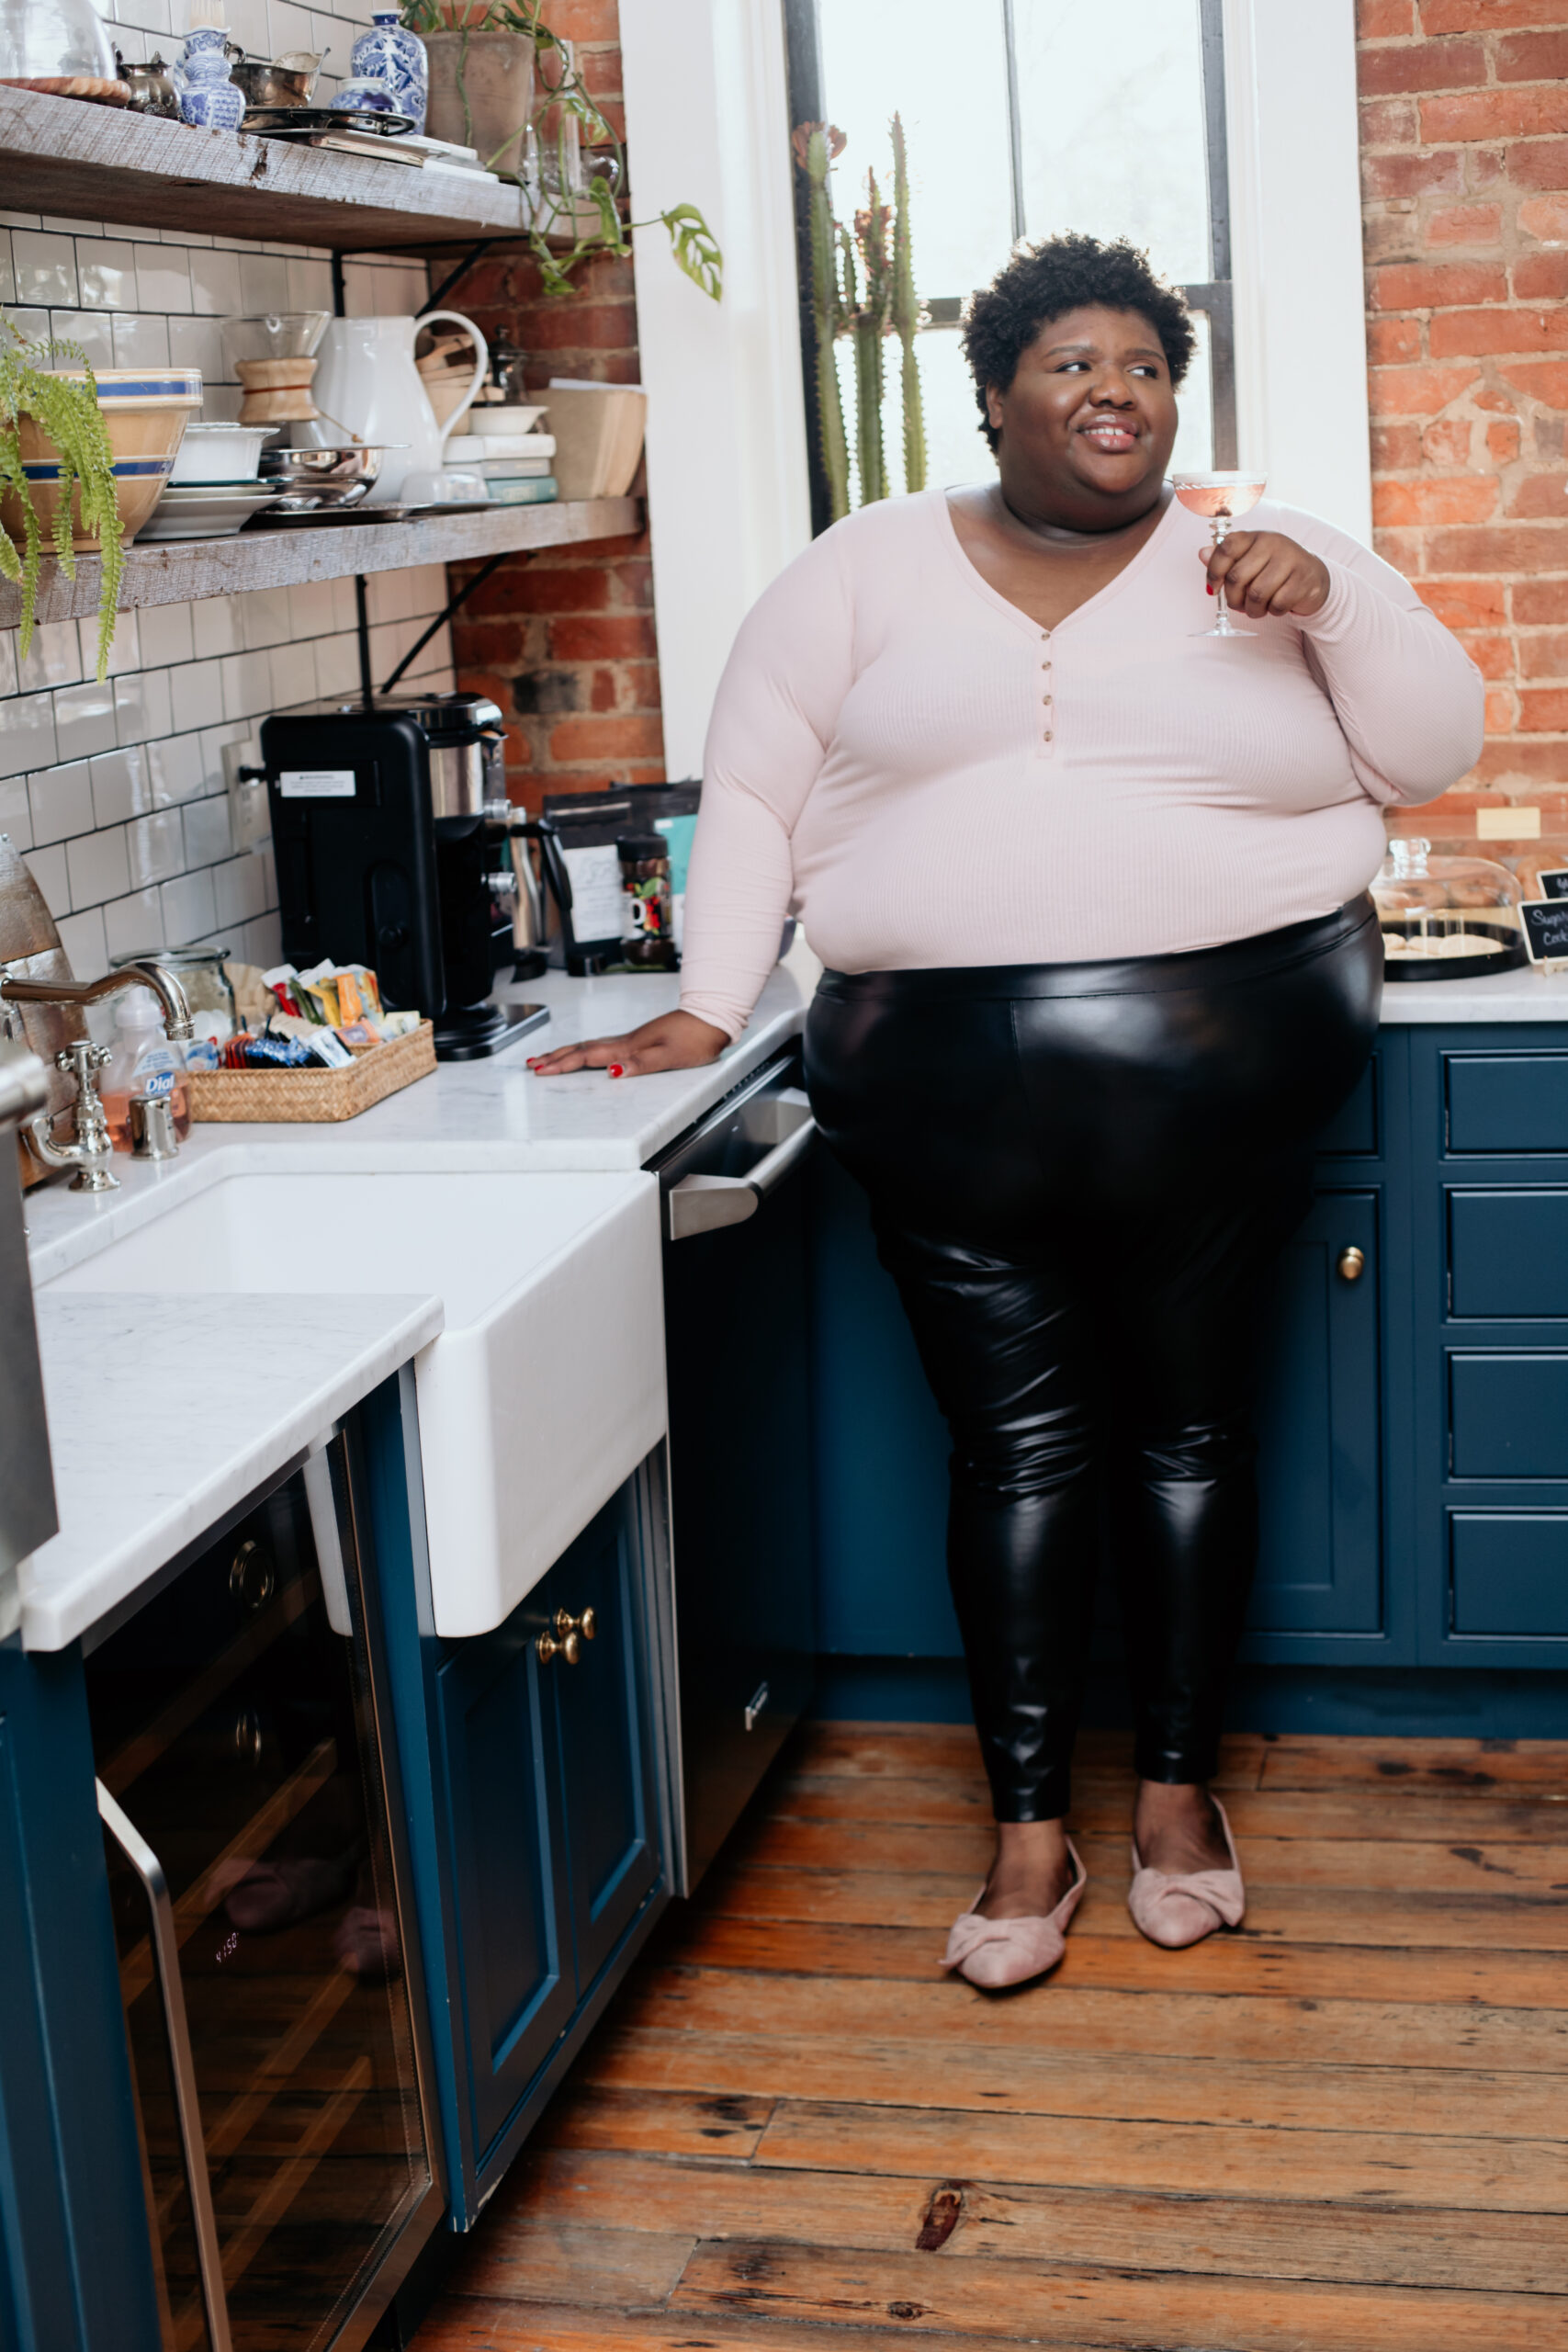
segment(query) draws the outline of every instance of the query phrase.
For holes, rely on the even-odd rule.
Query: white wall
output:
[[[1237,345],[1239,457],[1243,465],[1267,465],[1271,495],[1320,514],[1370,546],[1371,520],[1353,0],[1225,0],[1227,102]]]
[[[725,252],[723,303],[715,306],[675,267],[661,224],[636,232],[636,279],[642,379],[649,391],[648,481],[667,772],[672,778],[697,775],[713,694],[739,622],[760,592],[810,539],[809,504],[801,378],[783,14],[779,0],[621,0],[620,26],[634,212],[644,220],[684,199],[699,205]]]

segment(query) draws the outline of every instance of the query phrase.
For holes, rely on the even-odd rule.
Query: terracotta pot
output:
[[[429,99],[425,128],[428,136],[477,149],[480,163],[494,170],[521,174],[525,140],[534,103],[535,53],[533,42],[512,31],[443,31],[423,36],[429,58]]]
[[[96,371],[100,406],[109,435],[123,540],[130,541],[149,517],[166,483],[187,422],[202,404],[200,370],[162,367]],[[59,450],[35,419],[24,414],[17,423],[20,453],[47,551],[58,494]],[[19,549],[25,530],[20,501],[9,491],[0,502],[0,522]],[[74,548],[89,551],[98,546],[97,537],[81,531],[78,492],[74,498]],[[53,371],[84,382],[82,370]]]

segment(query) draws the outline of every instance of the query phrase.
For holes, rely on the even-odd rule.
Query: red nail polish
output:
[[[607,1075],[612,1078],[618,1078],[624,1075],[624,1065],[609,1065]]]
[[[1206,583],[1206,593],[1212,596],[1215,592],[1213,582]]]

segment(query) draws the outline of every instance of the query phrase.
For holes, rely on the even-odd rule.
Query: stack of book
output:
[[[558,485],[550,469],[557,445],[553,436],[536,432],[509,433],[491,425],[487,418],[484,431],[452,436],[446,445],[445,463],[483,477],[491,502],[512,504],[552,502],[558,497]]]

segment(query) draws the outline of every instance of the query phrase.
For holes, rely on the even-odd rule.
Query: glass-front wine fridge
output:
[[[342,1433],[231,1521],[87,1657],[89,1705],[165,2352],[355,2352],[442,2211],[418,1970],[374,1593],[361,1544],[355,1454]]]

